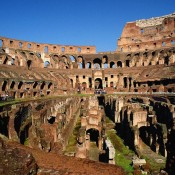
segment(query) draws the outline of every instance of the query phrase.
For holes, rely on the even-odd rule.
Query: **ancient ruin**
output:
[[[121,36],[118,41],[117,51],[96,53],[96,46],[80,46],[47,44],[31,42],[8,38],[0,37],[0,135],[0,174],[16,175],[20,174],[33,175],[52,175],[57,174],[84,175],[147,174],[155,173],[174,175],[175,169],[175,49],[175,13],[169,15],[126,23]],[[127,164],[129,171],[122,163],[121,155],[131,163]]]

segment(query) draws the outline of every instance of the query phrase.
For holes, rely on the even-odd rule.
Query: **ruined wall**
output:
[[[156,49],[159,48],[164,48],[174,46],[175,40],[175,14],[171,14],[165,16],[154,18],[139,20],[135,22],[130,22],[126,24],[123,30],[121,37],[118,41],[118,49],[116,50],[123,52],[132,52]]]
[[[23,144],[28,145],[34,148],[39,148],[44,151],[48,152],[54,149],[54,148],[58,151],[62,151],[65,146],[67,145],[68,139],[71,133],[75,123],[78,113],[77,113],[80,107],[80,98],[67,98],[54,100],[44,100],[41,102],[36,101],[23,103],[15,105],[10,105],[4,106],[0,108],[0,133],[4,135],[10,139],[15,140]]]

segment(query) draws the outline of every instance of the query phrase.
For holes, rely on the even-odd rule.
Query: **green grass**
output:
[[[111,141],[115,149],[115,162],[117,165],[122,167],[127,173],[131,173],[132,175],[133,171],[133,167],[129,164],[131,164],[131,157],[135,154],[130,150],[129,149],[129,148],[124,145],[122,140],[121,139],[121,138],[116,135],[116,131],[112,129],[113,130],[108,130],[107,132],[107,136]]]
[[[65,151],[66,153],[71,152],[75,152],[76,151],[77,137],[79,133],[79,130],[81,126],[81,119],[79,116],[75,127],[74,128],[73,132],[68,141],[68,145],[66,147]]]

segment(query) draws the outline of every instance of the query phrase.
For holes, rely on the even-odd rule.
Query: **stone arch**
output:
[[[45,61],[44,64],[44,68],[46,68],[50,67],[50,62],[49,61]]]
[[[43,90],[46,84],[47,83],[43,82],[42,83],[40,87],[41,90]]]
[[[27,60],[26,65],[27,63],[27,68],[30,69],[32,64],[32,60]]]
[[[48,85],[48,89],[52,89],[50,88],[54,85],[53,84],[51,81]]]
[[[124,76],[123,81],[124,88],[127,88],[127,84],[128,86],[127,81],[127,77],[125,77]]]
[[[39,82],[34,82],[33,86],[33,90],[34,89],[37,87],[38,83]]]
[[[87,62],[86,64],[86,68],[89,69],[93,68],[92,67],[92,66],[91,62]]]
[[[0,39],[0,47],[4,46],[3,45],[3,40]]]
[[[122,61],[117,61],[117,67],[122,67]]]
[[[23,82],[21,80],[18,85],[18,89],[21,89],[23,84]]]
[[[70,79],[71,86],[73,89],[73,79]]]
[[[88,83],[84,82],[82,84],[82,88],[84,91],[87,87],[87,84]]]
[[[91,135],[90,136],[90,141],[95,142],[96,142],[97,148],[98,146],[98,141],[100,134],[98,130],[94,128],[91,128],[87,130],[86,133],[87,134]]]
[[[102,79],[100,78],[96,78],[95,81],[95,89],[102,89],[103,88]]]
[[[108,56],[106,55],[104,55],[102,59],[102,63],[104,66],[104,68],[108,68]]]
[[[4,81],[2,85],[2,91],[6,91],[7,90],[7,86],[8,82],[6,81]]]
[[[12,81],[10,85],[10,89],[14,89],[15,85],[15,81]]]
[[[110,87],[114,87],[114,82],[112,80],[110,83]]]
[[[71,61],[72,62],[76,62],[76,59],[73,55],[69,55],[69,57]]]
[[[165,65],[169,65],[169,60],[170,62],[169,57],[167,54],[164,58],[164,63]]]
[[[81,69],[85,68],[84,61],[83,57],[82,56],[78,56],[77,60],[78,66],[79,64],[79,69]]]
[[[100,58],[95,58],[93,61],[94,68],[96,69],[100,69],[102,66],[102,62]]]
[[[110,68],[116,68],[116,64],[112,61],[110,63]]]
[[[130,67],[130,60],[125,60],[125,63],[126,67]]]
[[[3,64],[7,64],[9,59],[8,57],[4,57],[6,58],[4,59]]]

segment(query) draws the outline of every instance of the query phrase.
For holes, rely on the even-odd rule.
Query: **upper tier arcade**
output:
[[[65,54],[72,54],[70,53],[79,54],[92,54],[96,53],[96,47],[94,46],[78,46],[66,45],[48,44],[44,43],[44,44],[33,42],[26,41],[13,39],[2,37],[0,37],[0,47],[2,47],[6,49],[10,48],[14,49],[29,50],[36,52],[38,52],[41,54],[43,53],[48,54],[52,53]]]
[[[148,50],[152,50],[160,48],[170,47],[174,45],[175,43],[175,13],[172,14],[160,17],[153,18],[140,20],[133,22],[127,22],[125,26],[122,33],[121,38],[118,39],[118,47],[117,51],[126,52],[134,52]]]

